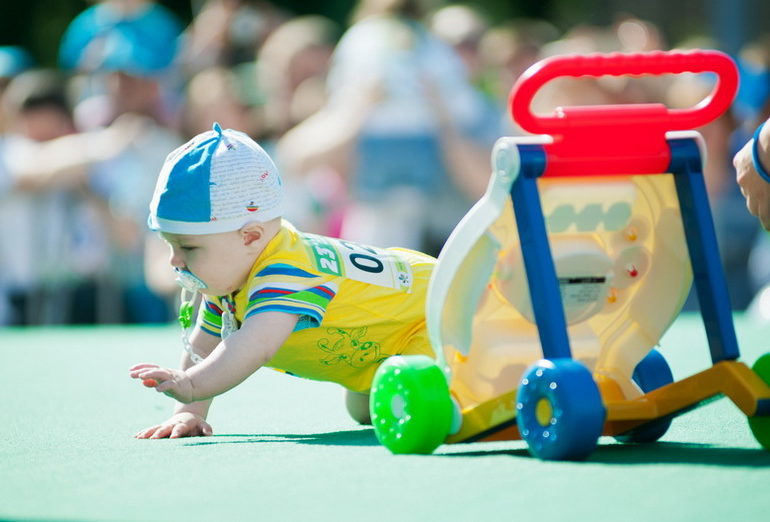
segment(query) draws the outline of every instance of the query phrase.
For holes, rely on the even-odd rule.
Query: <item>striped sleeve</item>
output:
[[[204,298],[199,310],[197,323],[199,328],[205,332],[215,336],[220,337],[222,328],[222,319],[223,311],[219,305],[208,298]]]
[[[337,286],[334,282],[326,280],[322,277],[305,271],[289,264],[277,263],[266,266],[255,275],[250,286],[248,303],[245,315],[245,319],[259,313],[269,311],[276,311],[299,315],[300,319],[295,330],[320,326],[328,305],[337,293]]]

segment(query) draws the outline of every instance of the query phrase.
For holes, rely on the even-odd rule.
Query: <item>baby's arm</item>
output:
[[[131,376],[143,380],[147,386],[151,386],[183,403],[189,403],[208,399],[225,392],[239,384],[268,361],[284,343],[293,330],[299,317],[297,315],[280,312],[264,312],[247,319],[237,331],[218,344],[211,354],[199,364],[185,370],[175,370],[163,368],[153,365],[141,365],[132,369]]]
[[[213,433],[211,426],[206,421],[207,415],[213,400],[194,402],[187,404],[177,403],[172,416],[161,424],[154,425],[138,432],[134,437],[144,439],[175,438],[193,436],[207,436]],[[220,339],[197,328],[191,336],[190,343],[195,353],[205,358],[214,350],[219,343]],[[181,357],[180,369],[186,370],[194,366],[186,350]],[[156,366],[143,364],[135,366],[131,369],[132,373],[146,367],[154,367]]]

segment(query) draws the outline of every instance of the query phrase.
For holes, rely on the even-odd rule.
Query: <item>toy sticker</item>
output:
[[[606,280],[606,277],[600,276],[589,276],[587,277],[565,277],[559,278],[559,283],[562,300],[565,306],[579,304],[581,305],[596,302],[602,297]]]
[[[370,284],[411,292],[412,276],[411,266],[395,252],[348,241],[309,234],[303,234],[303,238],[306,242],[318,270],[326,274],[343,277]]]

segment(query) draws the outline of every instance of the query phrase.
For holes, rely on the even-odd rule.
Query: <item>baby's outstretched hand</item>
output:
[[[198,436],[208,436],[212,435],[212,428],[202,417],[188,412],[182,412],[176,414],[161,424],[149,427],[137,433],[134,438],[145,439],[176,438]]]
[[[153,364],[148,364],[144,363],[135,366],[130,369],[130,377],[142,380],[143,384],[148,387],[154,387],[156,391],[161,392],[183,403],[188,403],[193,402],[193,390],[192,383],[186,372],[179,370],[163,368]]]

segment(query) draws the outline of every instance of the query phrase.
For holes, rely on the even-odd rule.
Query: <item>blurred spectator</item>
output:
[[[770,98],[770,34],[765,34],[750,42],[743,47],[735,58],[739,70],[740,78],[739,88],[734,105],[734,111],[739,120],[744,123],[746,127],[745,131],[750,135],[761,120],[761,114],[767,102]]]
[[[733,112],[729,110],[720,117],[697,130],[702,134],[708,152],[703,170],[719,246],[721,258],[727,280],[731,303],[734,309],[745,309],[756,290],[750,281],[748,269],[748,261],[759,227],[756,221],[745,209],[745,202],[734,180],[734,172],[732,165],[731,135],[735,132],[737,125]],[[701,75],[679,74],[672,80],[666,101],[668,106],[674,108],[685,108],[694,107],[713,90],[713,79]]]
[[[182,28],[175,16],[163,6],[148,0],[104,0],[81,12],[70,24],[63,35],[59,51],[60,63],[64,69],[93,71],[106,69],[121,70],[134,75],[158,74],[165,71],[176,57],[178,37]]]
[[[449,233],[474,200],[482,193],[489,175],[489,149],[500,133],[498,111],[492,111],[484,98],[471,84],[464,64],[453,50],[429,32],[420,21],[426,11],[422,2],[408,0],[363,0],[357,7],[353,25],[342,37],[334,53],[328,82],[329,100],[322,110],[289,132],[281,143],[278,157],[287,171],[304,175],[320,167],[332,168],[343,176],[350,192],[351,202],[346,210],[340,234],[345,238],[384,246],[399,245],[437,253]]]
[[[184,33],[180,59],[187,74],[191,76],[200,71],[212,67],[229,67],[252,61],[256,49],[262,46],[265,39],[274,29],[288,18],[287,14],[269,2],[241,0],[193,0],[193,20]]]
[[[12,311],[6,322],[10,324],[49,324],[94,322],[96,318],[96,281],[106,262],[105,235],[95,205],[77,181],[64,181],[52,175],[44,179],[30,176],[30,172],[41,160],[45,144],[74,132],[72,117],[65,93],[65,79],[55,71],[33,70],[21,74],[9,84],[2,101],[9,118],[9,128],[0,145],[0,163],[7,176],[6,191],[0,191],[0,262]]]
[[[663,50],[668,47],[658,26],[650,22],[638,18],[626,16],[621,18],[613,25],[612,29],[619,46],[618,51],[626,53],[639,53]],[[614,90],[619,99],[624,103],[658,103],[665,99],[672,79],[670,76],[646,76],[636,77],[627,75],[620,77],[606,77],[605,86]]]
[[[512,85],[527,68],[546,55],[565,53],[642,52],[668,47],[656,25],[632,16],[620,16],[611,26],[573,26],[560,38],[557,29],[545,20],[490,20],[471,3],[445,6],[437,0],[358,0],[350,27],[338,42],[339,28],[329,19],[313,15],[293,17],[269,2],[253,0],[192,0],[193,20],[185,30],[169,9],[152,0],[104,0],[95,2],[74,19],[63,36],[59,56],[61,67],[76,74],[68,92],[75,95],[74,113],[58,101],[37,112],[25,99],[36,99],[43,90],[19,83],[0,109],[0,212],[31,234],[15,252],[5,253],[20,234],[0,236],[0,257],[13,268],[0,276],[0,325],[3,321],[3,279],[15,278],[15,321],[71,321],[71,313],[51,314],[57,300],[44,298],[47,288],[66,288],[57,295],[67,296],[96,279],[96,292],[106,296],[111,283],[121,298],[100,307],[100,321],[151,321],[167,319],[175,290],[162,242],[145,232],[146,204],[166,152],[182,142],[182,136],[196,135],[218,120],[224,127],[243,129],[271,150],[295,196],[287,215],[306,230],[387,246],[397,244],[437,253],[448,233],[487,186],[490,148],[498,136],[519,133],[508,114],[507,98]],[[741,73],[741,87],[732,113],[701,130],[709,151],[705,174],[734,306],[742,308],[755,286],[769,278],[764,247],[750,254],[756,275],[745,268],[758,226],[745,209],[729,165],[729,157],[770,112],[770,39],[763,37],[749,43],[736,59]],[[549,82],[533,101],[534,112],[551,112],[556,106],[660,102],[678,106],[693,106],[710,88],[707,78],[683,75],[676,78],[567,78]],[[0,95],[9,81],[33,63],[19,47],[0,47]],[[12,127],[4,131],[3,107],[14,113]],[[42,233],[31,230],[50,218],[57,223]],[[63,92],[61,77],[50,83]],[[41,245],[49,233],[56,237],[47,245]]]
[[[175,67],[181,24],[172,13],[162,6],[148,0],[104,0],[84,11],[73,20],[63,35],[59,52],[60,65],[66,70],[80,75],[76,83],[79,97],[75,112],[75,120],[79,129],[89,129],[107,125],[119,115],[126,112],[142,114],[164,123],[171,123],[176,116],[176,101],[174,97]]]
[[[744,145],[750,142],[756,128],[770,117],[770,34],[764,34],[753,41],[748,42],[741,50],[736,59],[741,77],[738,94],[733,107],[739,119],[739,125],[732,137],[730,145],[732,154],[747,154]],[[750,248],[747,264],[748,279],[754,294],[748,310],[755,316],[765,321],[770,317],[770,233],[760,230],[752,235],[755,239]],[[744,230],[750,230],[748,221],[760,222],[745,209],[749,203],[748,198],[758,199],[762,192],[750,190],[754,188],[764,189],[763,179],[756,179],[753,187],[746,180],[750,177],[738,169],[737,175],[745,178],[740,185],[734,182],[729,185],[734,198],[734,213],[748,223],[744,223]],[[754,200],[754,214],[760,208]],[[744,237],[744,242],[748,242],[750,237]]]
[[[472,83],[479,86],[483,72],[483,63],[481,59],[479,47],[482,40],[489,28],[489,23],[485,14],[476,8],[463,4],[454,4],[439,9],[431,15],[429,25],[431,32],[454,49],[465,65],[468,76]]]
[[[631,53],[648,52],[665,49],[667,46],[661,30],[657,25],[649,21],[630,16],[623,16],[618,19],[613,27],[619,43],[619,51],[627,53]]]
[[[168,125],[176,119],[175,111],[179,102],[174,98],[173,69],[181,24],[164,8],[152,2],[136,0],[108,0],[90,8],[76,18],[65,33],[60,54],[63,65],[74,67],[82,74],[80,100],[74,111],[79,130],[119,142],[106,145],[115,153],[91,163],[88,181],[90,190],[105,202],[109,211],[111,249],[110,272],[119,289],[120,299],[114,299],[113,315],[121,322],[155,322],[169,319],[169,296],[162,296],[147,285],[145,266],[166,265],[165,260],[145,261],[145,253],[157,251],[146,247],[147,242],[160,242],[159,238],[149,234],[146,227],[147,210],[157,174],[167,153],[182,143],[182,138]],[[113,129],[113,133],[98,133],[103,128]]]
[[[182,130],[184,135],[191,137],[210,129],[213,121],[219,122],[223,128],[239,129],[251,136],[262,136],[265,128],[261,99],[257,102],[246,91],[248,84],[245,77],[240,75],[234,68],[212,67],[203,70],[193,76],[187,86],[185,101],[182,113]]]
[[[340,209],[344,204],[346,191],[344,182],[336,171],[323,167],[300,173],[295,172],[283,162],[279,152],[275,149],[277,143],[287,131],[319,111],[327,101],[326,83],[331,57],[339,36],[339,27],[329,19],[315,15],[305,15],[288,20],[273,31],[256,54],[256,69],[254,79],[262,97],[261,104],[264,124],[263,133],[258,136],[261,144],[274,158],[282,172],[284,182],[293,196],[286,209],[287,217],[307,231],[335,236],[339,235],[340,221]]]
[[[502,109],[500,116],[505,135],[516,135],[522,132],[513,121],[508,105],[508,97],[513,86],[520,76],[531,66],[541,59],[544,46],[558,37],[557,28],[542,20],[520,19],[493,27],[486,32],[479,43],[479,54],[482,70],[480,84],[483,91],[496,100]]]
[[[662,103],[666,96],[670,78],[664,75],[642,75],[638,76],[626,75],[605,75],[597,77],[559,77],[545,84],[539,91],[532,104],[533,111],[537,113],[551,113],[556,107],[565,106],[630,104],[639,103]],[[627,53],[649,52],[655,50],[662,50],[665,44],[658,27],[647,21],[631,17],[623,17],[610,27],[579,25],[570,29],[559,39],[545,44],[542,49],[543,57],[565,54],[584,54],[622,52]]]
[[[148,231],[146,225],[147,211],[154,187],[154,181],[167,153],[182,144],[182,139],[177,133],[142,111],[121,110],[123,103],[114,103],[119,112],[111,127],[127,116],[133,119],[138,130],[131,133],[121,152],[113,157],[94,164],[91,170],[90,189],[104,200],[109,208],[111,229],[110,234],[113,252],[111,270],[121,289],[122,301],[121,322],[155,322],[167,320],[169,315],[167,300],[172,299],[170,295],[160,296],[149,287],[145,278],[145,250],[148,242],[161,242],[160,238]],[[152,106],[154,101],[153,91],[149,90],[141,100],[135,100],[138,106]],[[120,85],[130,82],[134,77],[117,73],[111,77]],[[164,256],[151,263],[165,268],[167,263]],[[110,92],[113,100],[123,91],[119,88]],[[170,279],[172,274],[167,270]]]
[[[539,91],[532,104],[532,111],[538,113],[551,113],[557,106],[600,105],[622,103],[627,101],[618,95],[618,77],[559,77],[545,84]],[[617,35],[607,27],[581,25],[573,27],[558,40],[546,44],[543,49],[544,57],[572,53],[585,54],[618,51],[620,46]]]
[[[17,46],[0,46],[0,86],[6,87],[10,80],[21,73],[33,67],[34,61],[28,52],[24,48]]]
[[[736,197],[736,208],[742,204],[752,216],[743,217],[758,223],[766,230],[760,230],[748,258],[748,275],[753,289],[757,290],[752,306],[754,313],[758,312],[763,320],[770,319],[770,236],[767,232],[770,228],[767,202],[770,198],[770,185],[757,173],[753,160],[754,133],[749,130],[749,125],[754,125],[754,130],[764,123],[758,137],[759,141],[757,147],[758,161],[764,166],[768,164],[764,151],[769,149],[764,145],[770,125],[765,123],[770,117],[770,96],[763,107],[755,113],[755,117],[748,121],[733,135],[735,175],[737,183],[733,182],[731,188],[740,193]]]
[[[708,192],[713,206],[725,196],[725,192],[731,190],[733,178],[731,164],[730,137],[736,128],[736,120],[731,110],[729,110],[721,116],[703,127],[697,129],[703,136],[708,154],[707,161],[704,167],[704,176]],[[693,108],[710,94],[714,87],[713,80],[701,74],[678,74],[670,81],[667,91],[660,101],[665,102],[668,107],[678,109]]]
[[[294,18],[282,24],[271,33],[257,53],[256,62],[257,85],[263,95],[267,131],[270,139],[277,139],[289,129],[319,110],[326,103],[326,76],[329,69],[329,63],[339,36],[339,29],[335,23],[321,16],[309,15]]]
[[[0,46],[0,97],[2,97],[4,91],[12,79],[21,73],[29,69],[34,65],[34,61],[27,51],[21,47],[17,46]],[[0,105],[0,133],[4,132],[5,128],[5,119],[2,105]]]

